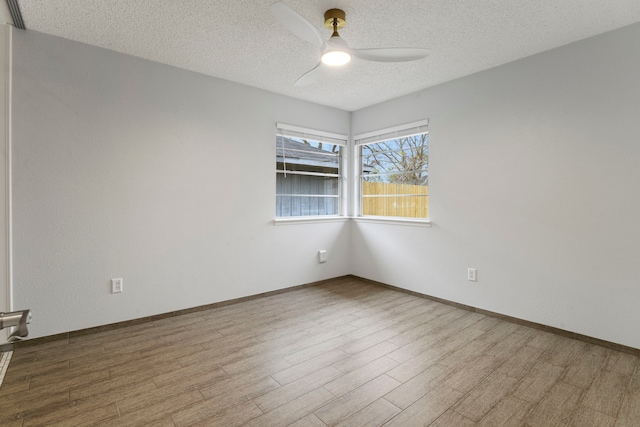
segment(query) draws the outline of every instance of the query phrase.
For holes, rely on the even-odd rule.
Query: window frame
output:
[[[296,175],[315,176],[333,178],[337,178],[338,181],[337,188],[338,193],[335,197],[338,203],[337,214],[316,215],[278,216],[278,190],[276,187],[275,198],[276,205],[274,211],[274,224],[303,223],[308,223],[341,220],[345,220],[347,187],[346,170],[348,139],[347,135],[281,123],[276,123],[276,132],[274,140],[276,151],[276,181],[278,175],[290,173]],[[279,169],[277,160],[279,147],[277,142],[279,137],[302,139],[307,139],[316,142],[328,143],[339,146],[338,165],[338,173],[307,172],[295,171],[287,171],[285,165],[283,169]],[[284,163],[286,163],[286,155],[283,151],[284,157]],[[310,195],[313,196],[322,196],[320,195]]]
[[[429,122],[428,118],[421,120],[401,125],[355,135],[352,153],[355,168],[354,179],[355,180],[354,187],[355,192],[354,196],[355,214],[354,218],[358,221],[420,225],[430,226],[431,222],[430,213],[429,209],[427,218],[417,217],[363,215],[364,204],[363,201],[364,196],[363,191],[363,146],[391,140],[411,136],[425,134],[429,134],[428,128]],[[428,164],[431,162],[427,161],[427,174],[429,170]],[[399,173],[410,173],[408,171]]]

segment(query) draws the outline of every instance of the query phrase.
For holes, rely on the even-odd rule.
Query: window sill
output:
[[[273,224],[277,226],[284,225],[309,224],[318,223],[345,222],[351,220],[356,222],[375,223],[397,225],[407,225],[423,227],[431,227],[432,223],[430,219],[420,219],[393,217],[384,217],[374,216],[358,217],[336,216],[311,216],[307,217],[291,217],[277,218],[273,220]]]
[[[356,222],[366,222],[386,224],[401,225],[407,225],[425,227],[431,227],[432,223],[430,219],[419,219],[409,218],[391,217],[369,216],[360,216],[350,218]]]
[[[349,221],[350,217],[340,216],[310,216],[308,217],[289,217],[277,218],[272,221],[274,225],[288,225],[301,224],[318,223],[341,222]]]

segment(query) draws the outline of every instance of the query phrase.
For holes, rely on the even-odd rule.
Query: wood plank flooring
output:
[[[637,356],[578,341],[468,311],[351,278],[341,278],[323,284],[161,320],[16,349],[0,391],[0,425],[21,427],[40,426],[287,426],[306,427],[347,426],[640,426],[640,370]]]

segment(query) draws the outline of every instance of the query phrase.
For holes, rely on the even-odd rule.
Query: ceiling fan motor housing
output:
[[[325,12],[324,16],[325,22],[324,24],[326,28],[333,30],[334,28],[334,21],[337,21],[336,29],[342,29],[346,24],[346,16],[344,11],[340,9],[330,9]]]

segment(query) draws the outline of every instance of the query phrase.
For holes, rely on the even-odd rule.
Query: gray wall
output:
[[[34,316],[30,336],[37,337],[181,309],[349,274],[348,222],[279,226],[271,224],[275,214],[275,122],[280,122],[348,134],[351,114],[35,32],[13,31],[13,218],[15,307],[32,308]],[[110,278],[124,278],[124,293],[110,295]],[[316,263],[317,249],[327,249],[330,258],[326,264]]]
[[[439,297],[639,348],[640,302],[640,281],[637,267],[640,260],[640,147],[638,121],[640,117],[640,23],[614,31],[353,113],[351,130],[356,134],[425,118],[430,118],[430,213],[435,225],[428,228],[357,222],[352,230],[353,264],[354,274]],[[478,268],[478,283],[466,281],[468,267]]]

